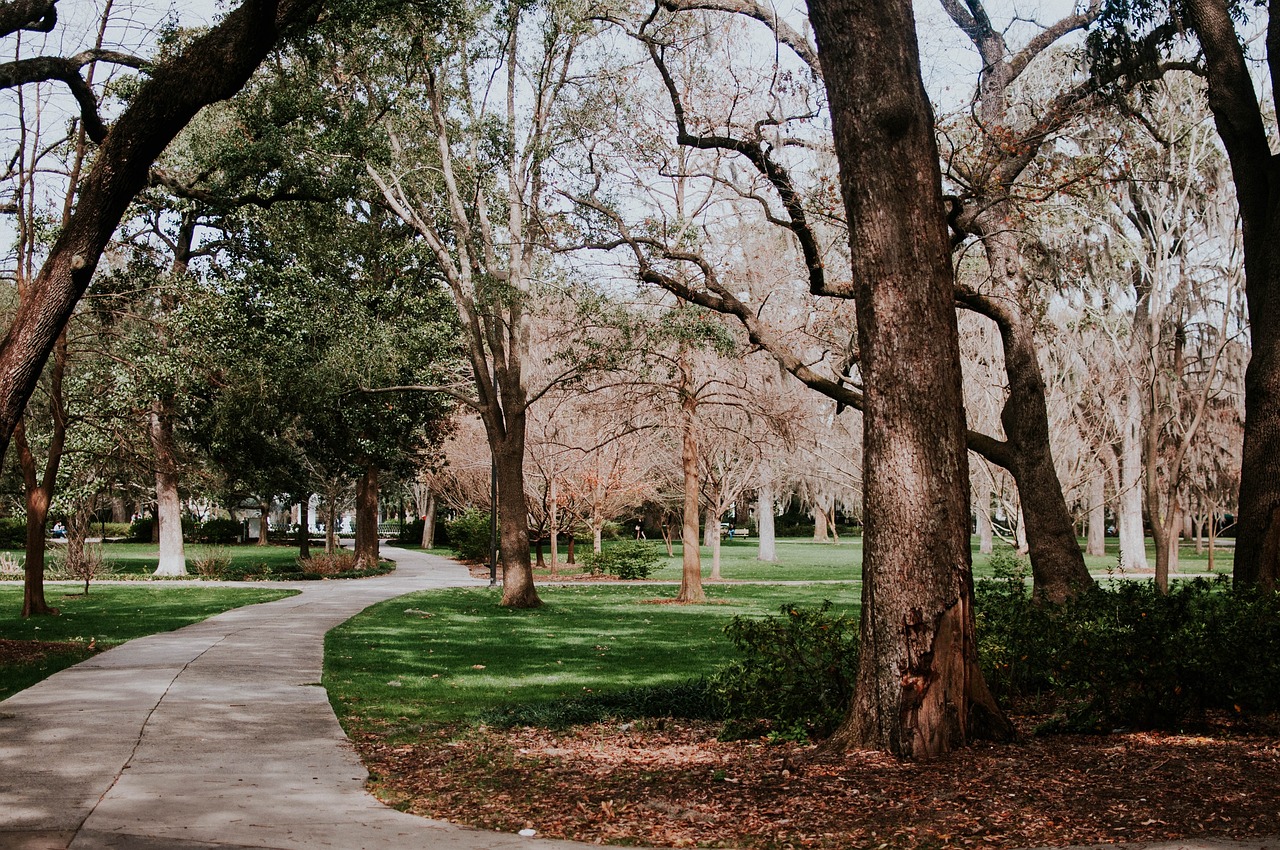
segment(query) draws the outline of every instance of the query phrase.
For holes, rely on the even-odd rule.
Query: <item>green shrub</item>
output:
[[[580,562],[585,569],[596,574],[608,573],[624,580],[634,580],[647,578],[657,567],[661,560],[657,548],[650,544],[640,541],[625,541],[603,548],[600,554],[592,552],[581,556]]]
[[[490,530],[491,514],[468,508],[464,513],[446,522],[449,534],[450,545],[462,560],[475,563],[486,562],[490,557],[491,534]]]
[[[812,736],[822,737],[832,733],[849,708],[856,676],[858,648],[858,624],[855,618],[830,613],[833,603],[826,601],[816,608],[804,608],[788,604],[781,607],[780,615],[757,619],[735,616],[724,632],[744,656],[721,669],[711,678],[711,686],[732,719],[751,721],[762,719],[771,721],[775,728],[793,730],[801,727]]]
[[[1106,731],[1118,727],[1175,729],[1201,720],[1207,710],[1268,713],[1280,707],[1280,597],[1232,589],[1225,577],[1213,583],[1201,579],[1173,583],[1167,596],[1159,593],[1153,582],[1123,581],[1094,589],[1059,607],[1034,604],[1024,583],[1010,578],[977,583],[978,652],[990,686],[999,698],[1037,710],[1054,710],[1050,728],[1078,731]]]
[[[25,518],[12,517],[0,518],[0,549],[23,549],[26,545],[26,523]]]
[[[152,532],[154,521],[153,517],[143,516],[133,520],[129,527],[128,537],[131,542],[150,543],[152,539]]]
[[[397,542],[401,544],[417,544],[421,543],[424,524],[423,518],[417,518],[408,522],[399,528],[397,535]]]
[[[201,543],[217,545],[230,545],[240,541],[243,528],[241,522],[233,519],[225,518],[212,518],[199,524],[195,531],[195,539]]]

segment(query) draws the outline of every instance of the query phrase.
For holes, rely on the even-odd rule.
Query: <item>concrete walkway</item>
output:
[[[472,830],[397,812],[381,804],[364,789],[367,774],[335,718],[320,682],[324,633],[372,604],[417,589],[485,584],[448,559],[405,550],[388,549],[400,567],[391,575],[372,579],[288,584],[303,592],[292,598],[230,611],[183,629],[131,641],[60,673],[0,703],[0,850],[97,850],[194,850],[198,848],[281,848],[505,850],[583,846]]]

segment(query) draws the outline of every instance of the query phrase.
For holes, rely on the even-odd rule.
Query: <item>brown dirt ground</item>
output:
[[[82,642],[49,642],[21,640],[0,639],[0,665],[8,665],[25,664],[39,661],[49,654],[72,652],[78,652],[87,657],[98,649],[94,644],[87,645]]]
[[[810,745],[758,741],[718,742],[716,724],[677,721],[601,724],[559,733],[535,728],[444,730],[412,744],[390,742],[375,731],[357,736],[356,744],[373,776],[374,791],[394,806],[421,815],[503,832],[534,828],[540,836],[613,844],[782,850],[789,848],[1006,848],[1205,837],[1244,839],[1280,835],[1280,736],[1273,724],[1251,728],[1221,722],[1204,734],[1126,733],[1103,736],[1033,735],[1033,718],[1018,718],[1019,740],[1008,744],[979,744],[939,761],[912,764],[870,751],[831,756]]]

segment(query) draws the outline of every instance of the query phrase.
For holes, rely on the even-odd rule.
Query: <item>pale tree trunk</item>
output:
[[[813,541],[818,542],[828,542],[828,522],[826,513],[822,505],[814,504],[811,511],[814,521]]]
[[[993,489],[985,474],[982,483],[977,487],[976,502],[974,507],[977,535],[979,539],[979,553],[990,555],[994,549],[994,531],[991,516],[991,508],[993,497]]]
[[[692,380],[682,359],[684,390],[681,415],[682,432],[683,512],[682,539],[682,579],[677,601],[688,603],[701,603],[706,599],[702,583],[698,528],[699,517],[698,502],[699,492],[698,461],[698,448],[695,428],[696,400],[688,390]]]
[[[593,552],[598,555],[602,553],[602,532],[604,519],[597,511],[593,511],[591,526],[593,538]]]
[[[1105,476],[1100,469],[1090,480],[1087,493],[1089,501],[1088,510],[1086,553],[1091,556],[1105,556]]]
[[[1019,503],[1015,527],[1015,540],[1016,550],[1019,555],[1025,555],[1029,553],[1029,548],[1026,516],[1022,507],[1021,499],[1019,499]]]
[[[721,581],[721,538],[719,532],[720,515],[716,514],[712,512],[709,517],[709,521],[716,530],[716,534],[712,538],[711,544],[712,564],[709,580],[713,581]]]
[[[714,508],[708,505],[705,511],[703,531],[703,546],[710,548],[714,546],[714,542],[719,536],[719,524],[715,517]]]
[[[952,266],[931,108],[922,83],[912,4],[906,0],[812,0],[809,5],[824,70],[842,189],[850,230],[852,268],[865,396],[863,462],[865,537],[860,655],[855,694],[849,713],[830,743],[836,747],[871,747],[918,759],[938,756],[960,747],[975,733],[1009,734],[1010,728],[989,694],[977,663],[968,526],[968,468]]]
[[[429,549],[434,548],[437,504],[434,493],[430,491],[427,496],[427,502],[425,512],[423,516],[423,529],[420,544],[423,549]]]
[[[1217,529],[1216,506],[1211,503],[1207,518],[1208,553],[1207,564],[1207,571],[1213,572],[1215,568],[1215,557],[1216,533]]]
[[[775,532],[775,484],[771,467],[766,462],[763,466],[761,479],[757,495],[757,517],[758,551],[757,559],[763,562],[774,563],[778,561]]]
[[[298,534],[299,558],[311,558],[309,529],[310,521],[310,493],[305,493],[299,501],[299,527]]]
[[[187,575],[181,519],[178,467],[173,429],[172,396],[166,396],[154,401],[150,418],[149,436],[155,461],[156,502],[156,530],[159,546],[159,561],[155,575]]]
[[[372,569],[377,566],[379,559],[379,541],[377,525],[378,515],[378,468],[370,462],[366,467],[362,476],[358,479],[356,493],[355,568],[360,569]]]
[[[1141,436],[1142,406],[1137,386],[1130,382],[1125,394],[1119,462],[1120,484],[1118,499],[1117,521],[1121,562],[1125,569],[1144,570],[1148,568],[1143,518]]]

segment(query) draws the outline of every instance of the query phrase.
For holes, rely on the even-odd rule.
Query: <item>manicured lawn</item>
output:
[[[294,595],[296,591],[267,588],[238,588],[161,585],[114,585],[92,586],[89,596],[79,595],[77,585],[47,584],[45,589],[47,601],[62,612],[56,617],[21,618],[22,586],[15,584],[0,585],[0,640],[6,651],[0,653],[0,700],[92,654],[89,645],[104,649],[144,635],[177,629],[229,609]],[[62,643],[47,654],[34,645],[11,644],[7,641]]]
[[[340,719],[348,730],[375,728],[407,736],[425,724],[458,722],[503,703],[559,700],[589,692],[677,682],[710,672],[735,652],[721,631],[734,614],[760,615],[776,613],[784,603],[818,604],[826,597],[836,603],[836,611],[857,612],[857,589],[851,585],[776,586],[708,585],[708,605],[654,604],[675,597],[672,588],[607,586],[540,588],[544,607],[529,612],[500,609],[496,592],[484,588],[418,592],[376,605],[327,634],[324,683]]]

